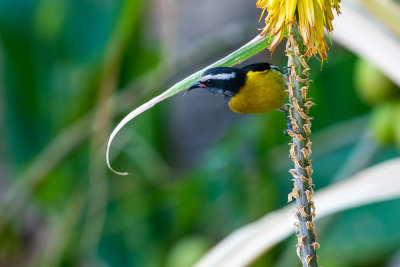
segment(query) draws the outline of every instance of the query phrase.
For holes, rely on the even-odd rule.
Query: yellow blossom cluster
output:
[[[291,25],[298,25],[298,29],[303,39],[304,44],[308,47],[306,54],[317,56],[317,51],[322,59],[327,59],[327,53],[328,47],[324,33],[324,29],[325,27],[329,35],[333,30],[332,21],[334,18],[332,9],[336,9],[337,14],[340,14],[340,8],[339,4],[341,0],[257,0],[257,7],[262,9],[268,11],[268,14],[265,20],[266,25],[261,34],[264,35],[270,32],[273,39],[270,45],[270,50],[274,50],[284,36],[285,32],[291,32]]]

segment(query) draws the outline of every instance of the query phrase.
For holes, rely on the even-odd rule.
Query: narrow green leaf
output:
[[[111,144],[117,133],[130,121],[137,116],[155,105],[160,102],[186,89],[189,85],[199,78],[204,71],[210,68],[220,66],[232,66],[238,64],[247,59],[255,55],[265,49],[269,44],[266,40],[269,40],[268,36],[264,37],[258,35],[253,39],[249,42],[237,50],[225,57],[201,70],[191,75],[190,76],[174,85],[164,92],[142,105],[132,111],[124,118],[121,121],[115,128],[110,135],[107,146],[106,154],[106,158],[107,166],[115,173],[121,175],[127,175],[127,172],[119,172],[113,169],[110,164],[109,157],[109,152]]]

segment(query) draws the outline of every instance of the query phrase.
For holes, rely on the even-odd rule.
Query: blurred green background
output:
[[[285,205],[292,186],[289,171],[293,163],[288,159],[289,138],[281,133],[285,128],[284,115],[278,111],[263,115],[240,115],[231,113],[222,99],[201,91],[176,96],[147,111],[121,131],[111,149],[113,165],[116,169],[130,171],[130,176],[117,176],[107,169],[105,163],[105,144],[109,134],[118,121],[131,110],[188,75],[234,50],[255,36],[263,25],[257,21],[261,11],[255,8],[255,1],[225,0],[218,1],[172,0],[143,1],[139,0],[1,0],[0,8],[0,266],[149,266],[188,267],[215,244],[235,229]],[[311,59],[312,79],[310,94],[318,105],[312,108],[314,180],[317,189],[339,181],[369,166],[397,156],[400,142],[400,110],[399,89],[367,62],[334,43],[321,72],[319,60]],[[327,266],[400,266],[400,200],[392,200],[342,212],[318,222],[320,264]],[[296,240],[293,235],[257,260],[250,266],[300,266],[295,251]],[[272,54],[264,52],[245,63],[269,61],[278,66],[285,66],[284,44]]]

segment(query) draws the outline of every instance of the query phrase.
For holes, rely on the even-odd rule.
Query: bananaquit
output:
[[[224,67],[218,67],[209,69],[203,73],[201,77],[189,87],[187,88],[186,92],[196,88],[202,88],[214,94],[220,95],[225,97],[228,105],[231,110],[237,113],[264,113],[279,109],[287,114],[287,110],[281,107],[283,106],[287,95],[285,91],[286,83],[286,76],[281,72],[279,68],[268,63],[258,63],[245,66],[244,68]]]

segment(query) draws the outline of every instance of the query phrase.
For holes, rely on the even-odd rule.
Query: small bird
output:
[[[251,113],[249,114],[264,113],[279,109],[283,106],[287,95],[285,90],[286,84],[286,75],[282,73],[278,67],[267,63],[255,63],[242,68],[228,67],[217,67],[209,69],[203,73],[200,78],[186,89],[186,93],[196,88],[202,88],[214,94],[224,96],[230,109],[237,113]]]

